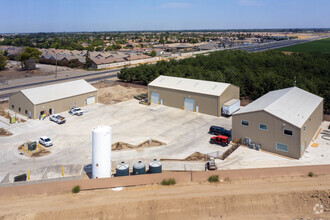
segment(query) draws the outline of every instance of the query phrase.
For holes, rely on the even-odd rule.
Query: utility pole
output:
[[[55,78],[57,78],[57,53],[55,53],[56,64],[55,73]]]

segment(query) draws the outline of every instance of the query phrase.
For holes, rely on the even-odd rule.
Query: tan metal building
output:
[[[239,99],[239,95],[240,91],[238,87],[228,83],[224,83],[200,80],[166,76],[161,75],[148,85],[148,99],[149,103],[161,104],[190,111],[198,112],[215,116],[221,116],[222,107],[224,103],[232,99]]]
[[[241,109],[232,116],[232,128],[233,138],[237,138],[244,143],[253,143],[260,146],[262,150],[271,152],[298,159],[302,156],[307,147],[323,121],[323,98],[315,95],[296,87],[289,88],[273,91],[268,93]]]
[[[39,118],[39,116],[44,114],[49,115],[66,111],[68,111],[70,106],[77,106],[79,107],[92,104],[97,102],[97,89],[84,80],[78,80],[44,86],[22,90],[14,94],[9,97],[9,109],[33,119]]]

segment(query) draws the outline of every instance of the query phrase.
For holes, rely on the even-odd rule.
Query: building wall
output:
[[[290,157],[298,159],[301,156],[300,149],[301,132],[299,128],[268,113],[264,111],[253,112],[240,114],[234,114],[232,117],[232,126],[233,138],[237,138],[242,140],[246,137],[250,137],[251,141],[257,144],[261,144],[261,149],[267,151]],[[288,152],[280,151],[276,149],[276,142],[288,145]],[[267,124],[269,130],[265,131],[259,129],[259,123]],[[283,130],[285,128],[293,131],[293,136],[284,135]],[[242,120],[249,121],[250,125],[247,127],[240,124]]]
[[[164,100],[163,104],[167,106],[183,109],[184,103],[184,98],[191,98],[195,100],[195,106],[199,106],[199,112],[202,113],[216,116],[220,116],[218,111],[219,107],[219,101],[218,103],[219,98],[218,96],[214,96],[195,93],[188,92],[169,89],[165,88],[161,88],[152,86],[148,86],[148,100],[150,103],[151,99],[151,92],[156,92],[160,94],[160,99],[164,99]]]
[[[88,97],[95,96],[95,100],[97,103],[97,91],[93,92],[80,95],[54,101],[36,105],[35,107],[35,111],[33,117],[34,119],[38,119],[41,111],[45,111],[43,112],[48,115],[49,113],[49,109],[54,108],[54,113],[58,113],[68,111],[70,106],[76,106],[80,107],[86,105],[85,101],[86,101]]]
[[[240,99],[240,88],[231,84],[230,84],[228,88],[222,93],[219,100],[220,104],[220,109],[222,109],[224,103],[225,103],[233,99]],[[221,116],[220,114],[219,116]]]
[[[301,157],[304,152],[318,130],[323,120],[323,100],[319,105],[307,120],[304,124],[301,129]],[[306,130],[305,128],[306,125]]]
[[[31,102],[23,93],[19,92],[18,92],[9,97],[9,109],[17,113],[24,115],[28,117],[29,116],[28,113],[31,112],[31,115],[33,119],[34,111],[34,106]],[[19,108],[21,108],[21,111],[19,111]]]

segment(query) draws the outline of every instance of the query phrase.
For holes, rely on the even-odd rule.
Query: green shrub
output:
[[[164,179],[161,183],[161,185],[175,185],[176,183],[175,179],[169,178],[171,179]]]
[[[314,173],[313,172],[309,172],[308,175],[309,177],[313,177],[314,175]]]
[[[208,180],[210,182],[219,182],[219,176],[217,175],[213,175],[209,177]]]
[[[80,187],[81,186],[77,185],[73,187],[72,192],[73,193],[75,194],[80,192]]]

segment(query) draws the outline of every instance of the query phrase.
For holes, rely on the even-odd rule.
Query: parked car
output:
[[[47,136],[43,136],[39,138],[39,143],[42,145],[46,147],[49,147],[53,145],[53,144],[52,140],[48,137]]]
[[[222,127],[215,126],[211,126],[209,130],[210,135],[211,134],[218,135],[223,135],[229,137],[231,137],[231,131],[228,130]]]
[[[50,121],[53,121],[57,123],[58,124],[62,124],[66,122],[66,121],[65,117],[64,117],[60,115],[53,115],[49,117]]]
[[[213,144],[218,144],[223,146],[227,146],[228,145],[230,141],[228,137],[227,136],[219,135],[217,136],[211,137],[210,139],[210,143]]]
[[[82,109],[81,109],[77,107],[72,107],[74,108],[70,108],[69,112],[70,114],[79,116],[83,115],[83,113]]]
[[[207,162],[205,166],[205,170],[217,170],[217,167],[215,161],[213,157],[211,157]]]

